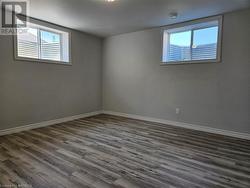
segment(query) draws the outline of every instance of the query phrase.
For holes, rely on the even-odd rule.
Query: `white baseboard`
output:
[[[168,120],[149,117],[137,115],[123,113],[110,111],[94,111],[96,112],[92,112],[63,118],[52,120],[42,122],[13,128],[10,129],[0,130],[0,136],[16,133],[33,129],[35,129],[52,125],[66,122],[70,121],[87,117],[89,117],[101,114],[106,114],[125,117],[135,119],[165,124],[184,128],[201,131],[211,133],[238,138],[243,139],[250,140],[250,134],[231,131],[214,128],[203,126],[186,123],[181,122],[171,121]]]
[[[0,131],[0,136],[16,133],[33,129],[35,129],[52,125],[66,122],[74,120],[88,117],[97,115],[102,113],[102,111],[94,111],[96,112],[92,112],[78,115],[74,116],[67,117],[53,120],[46,121],[38,123],[31,124],[23,126],[21,126],[9,129],[1,130]]]
[[[171,121],[163,119],[160,119],[149,117],[137,115],[128,114],[124,113],[109,111],[103,111],[103,114],[107,114],[112,115],[125,117],[135,119],[153,122],[165,124],[180,127],[195,130],[211,133],[218,134],[225,136],[228,136],[243,139],[250,140],[250,134],[245,133],[241,133],[232,131],[225,130],[214,128],[203,126],[186,123],[181,122]]]

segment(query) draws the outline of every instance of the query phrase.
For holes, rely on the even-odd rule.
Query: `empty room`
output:
[[[0,188],[250,188],[250,0],[0,0],[0,183]]]

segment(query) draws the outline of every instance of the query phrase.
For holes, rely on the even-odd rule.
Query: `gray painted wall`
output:
[[[203,64],[160,66],[161,56],[162,51],[161,28],[120,35],[108,38],[104,41],[103,90],[103,103],[104,109],[113,111],[146,116],[213,127],[223,129],[247,133],[250,133],[250,36],[250,10],[246,10],[237,12],[226,14],[224,18],[224,24],[222,56],[222,62],[218,64]],[[180,107],[181,113],[176,116],[175,109]]]
[[[9,36],[0,36],[0,130],[18,126],[66,117],[100,110],[102,106],[101,99],[101,69],[102,47],[102,39],[76,31],[72,31],[72,60],[73,66],[69,66],[31,62],[19,61],[14,61],[13,42],[13,37]]]

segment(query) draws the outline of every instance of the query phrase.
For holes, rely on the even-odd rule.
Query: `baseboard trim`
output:
[[[23,126],[21,126],[9,129],[1,130],[0,131],[0,136],[12,134],[24,131],[35,129],[52,125],[66,122],[78,119],[89,117],[97,115],[102,114],[102,111],[94,111],[96,112],[92,112],[78,115],[74,116],[67,117],[53,120],[46,121],[38,123],[31,124]]]
[[[0,136],[12,134],[20,132],[39,128],[46,127],[52,125],[66,122],[74,120],[93,116],[101,114],[106,114],[124,117],[141,120],[165,124],[174,126],[179,127],[195,130],[211,133],[218,134],[220,135],[243,139],[250,140],[250,134],[231,131],[214,128],[198,125],[180,122],[173,121],[162,119],[155,118],[144,116],[129,114],[118,112],[111,111],[107,111],[103,110],[105,111],[97,111],[68,117],[52,120],[21,126],[9,129],[1,130],[0,131]]]
[[[160,119],[149,117],[137,115],[123,113],[119,112],[109,111],[103,111],[103,114],[106,114],[118,116],[130,118],[140,120],[153,122],[165,124],[174,126],[179,127],[195,130],[201,131],[209,133],[217,134],[225,136],[229,136],[231,137],[243,139],[250,140],[250,134],[245,133],[241,133],[232,131],[225,130],[214,128],[198,125],[191,124],[187,123],[172,121],[167,120],[163,119]]]

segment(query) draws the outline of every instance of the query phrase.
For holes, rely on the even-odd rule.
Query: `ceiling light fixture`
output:
[[[109,2],[114,2],[116,0],[105,0],[105,1],[111,3]]]
[[[169,15],[171,19],[176,19],[178,17],[178,13],[177,12],[173,12],[169,14]]]

